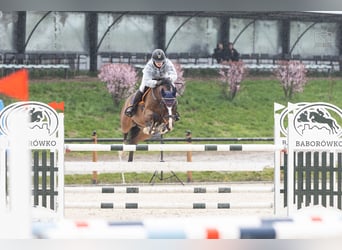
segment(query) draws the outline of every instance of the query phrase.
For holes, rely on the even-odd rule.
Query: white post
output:
[[[294,203],[294,149],[293,144],[295,140],[294,132],[293,120],[294,122],[294,113],[296,109],[296,105],[292,104],[293,103],[288,103],[288,128],[287,139],[288,151],[287,172],[287,215],[289,216],[293,214],[295,204]]]
[[[57,201],[58,199],[57,215],[60,219],[64,218],[64,115],[65,114],[61,113],[57,116],[59,116],[59,122],[58,139],[57,137],[58,143],[57,155],[58,181],[58,194]]]
[[[7,207],[7,198],[6,185],[7,181],[6,160],[6,151],[8,147],[8,141],[6,136],[4,135],[0,135],[0,213],[4,213],[6,211]]]
[[[8,211],[1,214],[2,219],[0,225],[0,238],[14,238],[19,239],[28,238],[32,238],[32,233],[31,222],[32,218],[31,211],[32,213],[31,196],[31,171],[28,142],[28,115],[23,112],[13,113],[13,119],[11,119],[9,138],[9,176],[8,180],[9,202]]]
[[[280,202],[280,191],[281,187],[280,182],[280,172],[281,174],[280,167],[280,154],[281,152],[279,148],[278,150],[278,146],[282,145],[282,142],[280,136],[280,115],[276,112],[285,107],[279,104],[275,103],[274,104],[274,144],[276,148],[274,152],[274,214],[277,215],[279,214],[279,210],[281,205]]]

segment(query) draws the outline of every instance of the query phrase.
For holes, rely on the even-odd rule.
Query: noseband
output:
[[[168,108],[169,108],[173,107],[176,103],[176,97],[162,97],[162,100],[161,100],[164,105]]]

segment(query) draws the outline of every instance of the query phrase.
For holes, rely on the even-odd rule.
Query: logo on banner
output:
[[[4,135],[9,135],[16,127],[17,122],[14,117],[16,113],[26,113],[28,117],[29,141],[30,139],[29,146],[32,148],[48,148],[55,147],[57,143],[56,141],[59,122],[58,115],[54,109],[47,105],[43,103],[37,102],[18,102],[10,105],[6,107],[1,111],[0,116],[0,132]]]
[[[298,135],[303,136],[311,136],[334,137],[340,137],[342,132],[341,128],[337,121],[342,115],[341,110],[334,106],[330,104],[325,104],[321,103],[315,104],[308,104],[298,111],[294,117],[293,125]]]
[[[328,103],[321,103],[304,103],[292,104],[282,111],[281,116],[281,131],[286,137],[289,136],[287,132],[289,127],[291,128],[290,143],[295,147],[300,148],[315,149],[338,148],[342,148],[342,142],[340,138],[342,135],[342,128],[340,124],[342,124],[342,111],[337,107]],[[289,118],[291,113],[291,119]]]

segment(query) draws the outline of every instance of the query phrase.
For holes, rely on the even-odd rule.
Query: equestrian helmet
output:
[[[152,53],[152,60],[155,62],[164,62],[166,57],[164,51],[160,49],[155,49]]]

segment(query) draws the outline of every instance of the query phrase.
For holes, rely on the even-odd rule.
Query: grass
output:
[[[203,182],[234,182],[255,181],[272,182],[274,178],[273,177],[273,169],[267,168],[263,171],[255,171],[233,172],[216,172],[212,171],[198,172],[192,172],[192,179],[196,181],[196,183]],[[124,181],[128,184],[144,184],[148,183],[152,180],[153,183],[178,183],[177,178],[170,173],[163,173],[163,178],[161,178],[160,172],[154,179],[152,173],[136,173],[125,173],[124,175],[118,174],[98,174],[98,180],[99,180],[98,184],[120,184]],[[65,175],[65,184],[68,185],[76,184],[83,185],[90,185],[92,178],[92,174],[86,175]],[[175,173],[175,174],[181,181],[186,183],[187,179],[187,173]]]
[[[184,95],[179,98],[179,111],[181,115],[181,121],[177,123],[174,130],[165,137],[185,137],[186,130],[191,130],[193,137],[273,137],[273,103],[277,102],[286,105],[288,100],[285,99],[280,85],[276,79],[262,78],[260,79],[247,79],[242,83],[240,91],[233,101],[226,99],[223,93],[222,86],[217,80],[210,80],[192,79],[186,81],[186,89]],[[94,78],[94,82],[61,81],[56,83],[46,82],[34,82],[30,84],[30,100],[47,103],[53,101],[65,101],[65,138],[72,138],[91,138],[92,132],[96,129],[98,137],[121,138],[120,123],[119,115],[121,106],[114,106],[111,96],[107,91],[105,85]],[[309,81],[303,93],[296,94],[291,102],[316,101],[329,102],[338,106],[342,106],[342,81],[339,77],[334,79],[324,78],[316,78]],[[16,100],[3,98],[6,105]]]
[[[247,79],[242,83],[241,90],[232,102],[224,97],[221,84],[215,80],[187,80],[184,95],[179,98],[179,111],[181,115],[181,121],[177,123],[174,130],[165,137],[184,137],[186,130],[191,130],[193,137],[273,137],[273,103],[277,102],[286,105],[287,101],[284,97],[282,89],[277,80],[273,79],[262,78],[260,79]],[[95,129],[99,137],[121,138],[120,123],[119,115],[121,106],[115,106],[104,84],[100,82],[62,82],[55,83],[31,83],[30,88],[30,99],[47,103],[53,101],[65,101],[65,137],[85,137],[90,138]],[[322,101],[329,102],[338,106],[342,106],[342,101],[340,97],[342,93],[342,80],[338,78],[331,80],[327,78],[316,78],[309,81],[303,93],[297,93],[291,102],[316,101]]]
[[[185,137],[186,130],[192,130],[192,137],[273,137],[273,106],[274,102],[286,105],[288,101],[284,97],[282,89],[279,83],[276,79],[268,77],[258,78],[247,78],[241,85],[241,89],[233,101],[226,99],[223,93],[222,84],[213,76],[212,78],[186,79],[186,89],[183,96],[179,97],[179,111],[181,115],[181,121],[177,122],[174,130],[164,137]],[[42,80],[30,82],[30,100],[48,103],[54,101],[65,101],[65,138],[91,138],[92,132],[96,130],[99,138],[121,138],[119,114],[121,106],[114,106],[110,94],[106,91],[106,86],[95,78],[90,81],[60,80],[55,82]],[[302,93],[295,94],[291,102],[328,102],[342,108],[342,78],[322,78],[311,78]],[[274,177],[272,172],[236,173],[218,173],[210,172],[194,173],[194,178],[199,181],[260,180],[270,180]],[[126,182],[148,181],[151,176],[132,174],[126,174]],[[101,181],[108,182],[121,182],[121,175],[101,175]],[[66,176],[66,183],[89,181],[89,176],[80,177],[76,176]],[[6,105],[16,101],[4,96],[0,96]],[[180,173],[181,178],[187,178]]]

